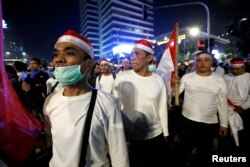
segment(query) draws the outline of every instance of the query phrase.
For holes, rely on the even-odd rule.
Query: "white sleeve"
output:
[[[227,127],[228,127],[229,120],[228,111],[227,94],[227,88],[225,83],[223,79],[222,81],[222,85],[221,90],[218,95],[218,113],[220,122],[220,126]]]
[[[96,89],[100,89],[100,81],[99,83],[100,74],[97,78],[96,76]]]
[[[170,135],[169,134],[168,127],[168,111],[167,102],[168,104],[167,98],[166,89],[165,85],[166,84],[162,85],[161,98],[160,97],[159,107],[159,111],[160,123],[163,131],[163,135],[166,136]]]
[[[250,94],[249,93],[247,100],[240,106],[245,110],[250,108]]]
[[[186,78],[187,74],[186,74],[181,78],[180,82],[179,93],[180,95],[185,89],[185,84],[187,77]]]
[[[105,127],[107,134],[107,138],[109,149],[112,166],[119,167],[128,167],[129,165],[129,161],[127,147],[126,142],[124,129],[121,114],[121,112],[118,106],[118,103],[116,103],[114,109],[113,107],[114,111],[111,111],[107,121],[108,121],[107,126]]]

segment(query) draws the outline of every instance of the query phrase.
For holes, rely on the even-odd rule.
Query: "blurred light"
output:
[[[178,39],[178,44],[182,43],[181,42],[181,39]]]
[[[10,51],[9,53],[7,50],[6,55],[10,55]]]
[[[25,56],[27,55],[26,52],[22,52],[22,55]]]
[[[135,28],[135,32],[139,32],[139,33],[144,31],[140,30],[142,29]]]
[[[189,35],[196,36],[200,34],[200,32],[199,28],[195,27],[194,28],[190,28],[189,33],[191,34]]]
[[[220,59],[221,52],[220,54],[219,50],[213,49],[212,52],[213,55],[214,53],[214,58],[219,59]]]
[[[3,21],[2,19],[2,25],[3,29],[7,29],[8,27],[7,28],[7,24],[4,19]]]
[[[121,58],[125,57],[125,54],[124,53],[120,53],[119,56]]]
[[[170,44],[170,47],[174,46],[174,42],[173,40]]]
[[[245,21],[249,19],[245,17],[246,18],[243,18],[239,21]]]
[[[113,47],[112,51],[113,49],[113,55],[120,54],[121,53],[125,53],[130,54],[132,50],[134,45],[132,44],[120,44],[120,45]]]

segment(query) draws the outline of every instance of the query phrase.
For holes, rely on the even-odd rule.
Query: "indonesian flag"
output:
[[[172,104],[171,103],[172,97],[172,91],[173,83],[172,79],[173,74],[176,74],[174,75],[178,76],[178,67],[177,63],[178,47],[178,34],[179,26],[178,22],[175,26],[173,31],[171,35],[166,48],[158,65],[157,69],[157,73],[163,76],[165,84],[168,85],[167,87],[168,103]],[[175,94],[175,105],[179,105],[179,88],[178,84],[175,84],[174,90]]]
[[[177,33],[176,32],[176,27],[175,27],[167,44],[166,48],[158,65],[157,70],[161,72],[161,73],[168,74],[171,76],[172,73],[175,69],[175,62],[177,58],[176,49],[177,44],[178,44],[176,40]],[[171,78],[172,77],[169,77],[169,81]]]
[[[21,102],[15,91],[12,87],[11,83],[8,79],[8,77],[5,71],[4,60],[3,36],[2,19],[2,4],[0,0],[0,156],[2,160],[4,160],[6,164],[10,167],[15,167],[20,165],[29,155],[33,149],[41,133],[42,125],[40,121],[39,121],[28,112]]]

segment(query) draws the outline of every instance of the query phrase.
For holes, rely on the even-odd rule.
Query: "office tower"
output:
[[[154,31],[153,4],[153,0],[79,0],[80,4],[80,23],[81,33],[85,35],[93,43],[94,51],[95,58],[110,58],[119,60],[119,58],[126,56],[131,50],[131,48],[135,41],[142,38],[147,39],[152,42],[154,35]]]

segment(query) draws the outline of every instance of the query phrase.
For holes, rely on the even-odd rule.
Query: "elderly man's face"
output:
[[[137,48],[134,48],[131,53],[131,63],[133,70],[137,72],[141,71],[146,68],[147,70],[147,67],[150,61],[152,61],[153,58],[152,55],[147,54],[146,52],[141,49]]]

